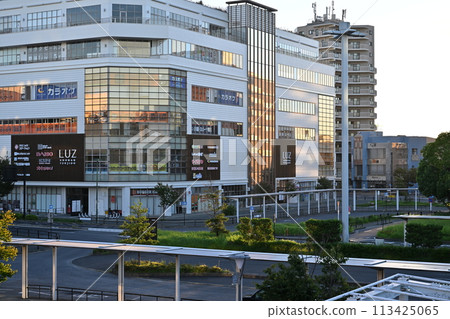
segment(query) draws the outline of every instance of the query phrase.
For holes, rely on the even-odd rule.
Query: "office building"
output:
[[[58,1],[22,1],[0,0],[0,153],[9,156],[19,168],[19,178],[14,191],[3,200],[18,209],[24,209],[24,178],[26,182],[26,209],[38,212],[51,210],[60,213],[103,215],[108,211],[117,211],[127,216],[131,204],[142,202],[151,215],[160,215],[159,199],[154,189],[158,182],[171,185],[181,193],[180,201],[168,213],[184,211],[188,213],[206,210],[207,206],[201,199],[202,193],[219,188],[225,196],[252,193],[260,182],[271,185],[292,179],[301,189],[314,187],[321,166],[334,173],[334,67],[314,62],[319,53],[317,41],[275,28],[276,10],[253,1],[229,1],[226,11],[186,0]]]

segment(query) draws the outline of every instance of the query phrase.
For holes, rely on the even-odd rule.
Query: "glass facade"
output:
[[[101,44],[99,40],[96,41],[67,43],[67,59],[79,59],[97,57],[100,55],[101,49],[100,44]]]
[[[331,177],[335,176],[335,169],[334,146],[335,142],[334,135],[334,97],[331,96],[319,95],[319,152],[322,160],[319,166],[319,177]]]
[[[316,113],[316,104],[302,101],[285,99],[280,98],[278,101],[278,110],[280,111],[292,113],[311,115],[315,115]]]
[[[307,141],[315,141],[316,139],[316,130],[313,128],[294,127],[286,126],[279,126],[278,129],[278,135],[280,139],[291,139]]]
[[[243,93],[234,91],[197,86],[193,85],[192,88],[192,100],[195,101],[217,104],[236,106],[243,106]]]
[[[115,40],[113,48],[114,52],[113,55],[119,57],[125,57],[146,58],[150,57],[150,41],[137,41]]]
[[[50,11],[45,11],[30,13],[27,14],[27,27],[29,31],[34,30],[48,29],[60,27],[62,24],[62,10],[48,10]]]
[[[86,164],[86,180],[95,180],[98,170],[101,180],[116,181],[169,181],[186,180],[186,111],[187,105],[186,72],[171,69],[111,67],[85,69],[85,76]]]
[[[238,2],[234,4],[229,3],[228,12],[231,34],[238,38],[245,39],[248,47],[248,59],[247,63],[248,71],[248,137],[249,143],[258,149],[252,151],[249,166],[249,186],[254,189],[256,185],[263,182],[274,186],[275,177],[273,157],[273,142],[275,135],[275,14],[273,9],[257,5],[256,3]]]
[[[113,22],[124,23],[142,23],[142,7],[141,5],[119,4],[113,4],[112,7],[112,20]]]
[[[27,59],[28,63],[40,62],[57,61],[61,60],[61,44],[56,44],[52,45],[37,46],[27,47]]]
[[[0,17],[0,34],[3,33],[10,33],[19,29],[21,25],[21,22],[20,15],[14,15],[10,16],[6,16]]]
[[[242,55],[193,44],[176,40],[168,39],[166,40],[153,40],[151,46],[151,56],[170,55],[186,58],[199,61],[222,65],[243,69],[243,59]]]
[[[18,48],[6,48],[4,49],[0,49],[0,65],[10,65],[19,64],[21,60],[20,54],[21,50]]]
[[[101,5],[94,5],[92,6],[78,7],[67,9],[67,26],[73,26],[90,24],[101,23]]]
[[[288,65],[278,64],[278,76],[280,77],[309,83],[322,85],[332,87],[334,87],[335,80],[334,76],[313,71],[294,67]]]
[[[32,134],[48,134],[71,133],[77,133],[77,118],[42,118],[40,119],[18,119],[0,120],[0,135]]]

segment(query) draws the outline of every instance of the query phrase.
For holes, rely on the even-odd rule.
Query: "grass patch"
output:
[[[299,226],[298,224],[294,223],[280,223],[274,224],[274,235],[277,236],[306,236],[304,229],[306,229],[305,223],[303,222],[299,224],[301,225]]]
[[[125,267],[125,271],[130,273],[153,274],[164,274],[175,273],[175,263],[167,263],[164,261],[159,262],[151,261],[145,261],[131,260],[129,261],[125,261],[124,265]],[[182,264],[180,266],[180,272],[183,273],[208,274],[230,274],[230,270],[223,269],[217,266],[198,265]]]
[[[382,230],[377,233],[377,237],[386,239],[390,239],[403,240],[404,236],[404,227],[403,223],[386,227]],[[442,220],[412,220],[407,223],[416,223],[426,225],[426,224],[437,225],[443,225],[443,241],[450,241],[450,221]]]

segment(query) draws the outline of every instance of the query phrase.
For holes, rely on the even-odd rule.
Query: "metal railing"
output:
[[[60,239],[60,234],[56,232],[52,231],[45,230],[39,229],[29,228],[15,227],[13,226],[9,228],[9,229],[13,236],[22,237],[32,238],[47,239]]]
[[[118,296],[117,292],[98,290],[86,290],[81,288],[65,287],[57,287],[56,292],[58,301],[117,301]],[[51,300],[51,286],[47,285],[28,285],[27,288],[29,299]],[[163,296],[146,294],[142,294],[125,292],[125,301],[173,301],[176,299],[171,296]],[[191,299],[181,298],[185,301],[201,301],[197,299]]]

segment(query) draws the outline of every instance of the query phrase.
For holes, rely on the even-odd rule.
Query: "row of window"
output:
[[[192,85],[192,100],[195,101],[226,105],[239,106],[243,106],[243,92],[238,92],[220,89],[216,89],[212,88],[198,86]]]
[[[318,57],[318,52],[306,50],[306,49],[296,47],[288,44],[277,42],[276,43],[276,48],[277,52],[282,54],[289,55],[312,60],[316,60]]]
[[[281,139],[291,139],[309,141],[315,141],[316,139],[316,129],[312,128],[295,127],[285,126],[279,126],[278,129],[278,137]]]
[[[334,75],[330,75],[317,72],[309,70],[298,68],[292,66],[280,64],[278,66],[278,76],[281,77],[299,81],[322,85],[332,87],[335,85],[334,79]]]
[[[243,122],[233,122],[210,120],[192,119],[192,134],[211,135],[219,135],[226,136],[234,136],[243,137]]]
[[[35,134],[69,133],[77,133],[77,118],[45,118],[43,119],[20,119],[0,120],[0,135]]]
[[[77,82],[70,82],[68,83],[44,84],[40,85],[18,86],[4,87],[0,87],[0,103],[3,102],[32,101],[35,100],[48,100],[69,99],[73,99],[77,98]]]
[[[285,99],[280,98],[278,101],[278,110],[280,111],[292,113],[304,114],[311,115],[315,115],[316,113],[316,104],[314,103],[295,100]]]
[[[193,44],[181,41],[168,39],[170,40],[156,40],[152,41],[151,50],[151,56],[166,55],[168,54],[185,58],[195,60],[238,68],[243,69],[243,57],[242,55]]]

